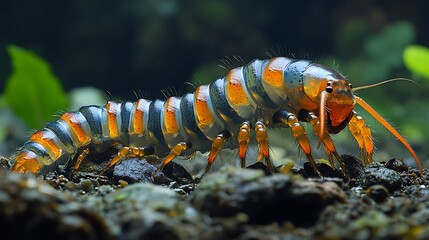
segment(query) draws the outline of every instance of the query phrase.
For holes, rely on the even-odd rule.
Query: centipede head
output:
[[[321,124],[322,122],[321,133],[322,133],[325,127],[328,132],[334,134],[339,132],[346,127],[352,116],[355,102],[351,83],[342,75],[331,69],[325,67],[317,71],[311,72],[313,73],[304,77],[304,90],[307,96],[318,105]]]
[[[326,83],[326,88],[324,92],[325,93],[320,96],[325,98],[326,106],[321,99],[320,110],[320,116],[326,116],[326,120],[325,125],[329,133],[337,133],[346,127],[352,116],[354,107],[354,96],[352,92],[352,86],[347,80],[343,79],[337,80],[328,80]],[[325,121],[321,121],[322,123]]]

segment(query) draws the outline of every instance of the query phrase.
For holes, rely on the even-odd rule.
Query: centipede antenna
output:
[[[422,167],[421,166],[420,161],[413,149],[411,147],[401,134],[392,126],[375,110],[367,103],[362,99],[359,97],[355,96],[356,103],[362,107],[364,109],[371,115],[381,124],[399,140],[407,149],[413,157],[415,160],[417,164],[421,174],[423,173]]]
[[[359,90],[366,89],[374,87],[387,83],[397,81],[405,81],[413,83],[421,88],[423,88],[422,86],[415,81],[410,79],[404,78],[395,78],[387,80],[381,82],[369,85],[366,85],[358,87],[353,88],[353,91],[357,91]]]

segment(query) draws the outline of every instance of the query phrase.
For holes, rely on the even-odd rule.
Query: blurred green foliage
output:
[[[76,88],[71,90],[68,94],[70,101],[70,110],[73,111],[77,110],[79,107],[89,105],[104,105],[106,101],[106,96],[104,92],[103,91],[93,87],[83,87],[79,88]]]
[[[423,46],[415,45],[411,45],[406,47],[403,53],[403,58],[405,65],[409,70],[417,75],[420,75],[428,79],[429,79],[429,48]]]
[[[53,115],[60,110],[65,110],[68,106],[68,99],[63,89],[59,80],[51,70],[49,64],[34,53],[23,48],[13,45],[9,45],[7,49],[10,55],[13,69],[11,74],[6,83],[5,90],[3,94],[5,103],[31,128],[42,128],[46,123],[55,119]]]
[[[337,38],[338,45],[337,49],[338,55],[330,57],[343,64],[340,65],[340,71],[348,75],[349,79],[357,86],[370,84],[384,80],[392,76],[394,72],[402,67],[402,55],[404,48],[414,42],[416,33],[413,26],[408,21],[400,21],[388,24],[381,32],[372,34],[367,31],[370,29],[369,23],[359,19],[350,19],[339,32]]]

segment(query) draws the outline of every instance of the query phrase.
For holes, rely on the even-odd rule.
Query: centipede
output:
[[[363,165],[373,163],[374,144],[371,130],[363,118],[355,109],[356,104],[360,106],[399,140],[415,160],[420,171],[422,170],[419,158],[405,138],[374,109],[354,92],[369,86],[354,88],[349,80],[336,70],[308,60],[300,60],[284,57],[277,57],[264,60],[256,59],[243,66],[232,68],[225,76],[205,85],[199,85],[194,92],[161,100],[138,99],[134,102],[121,102],[109,101],[103,106],[90,105],[81,107],[78,111],[65,113],[56,121],[48,123],[43,129],[35,132],[11,158],[11,171],[23,173],[44,174],[74,160],[74,169],[78,169],[90,151],[103,151],[115,145],[121,146],[112,157],[105,170],[109,169],[123,159],[134,157],[142,158],[148,155],[154,155],[163,158],[155,173],[160,171],[169,163],[180,155],[189,155],[197,151],[208,152],[207,162],[205,172],[208,172],[221,149],[225,147],[237,149],[242,168],[246,166],[246,155],[251,137],[256,139],[258,150],[258,161],[263,161],[271,171],[274,167],[270,157],[269,140],[267,129],[276,128],[288,128],[316,174],[320,176],[309,139],[303,124],[310,124],[330,163],[334,166],[336,161],[345,175],[347,175],[346,167],[333,142],[331,135],[339,133],[347,127],[357,143]]]

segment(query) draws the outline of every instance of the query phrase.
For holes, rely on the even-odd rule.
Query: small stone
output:
[[[272,173],[265,164],[260,161],[259,161],[255,163],[246,167],[248,169],[252,169],[259,170],[257,169],[264,171],[265,175],[267,175],[267,176],[272,174]]]
[[[365,171],[364,167],[361,160],[352,155],[350,155],[342,154],[341,157],[344,163],[349,174],[350,178],[354,179],[358,179],[362,177],[364,175]]]
[[[391,159],[387,162],[385,164],[386,167],[395,171],[400,172],[405,172],[409,170],[409,167],[403,162],[395,158]]]
[[[323,163],[317,163],[317,168],[321,175],[324,177],[339,178],[343,178],[344,176],[344,174],[340,171],[342,170],[332,168],[330,165]],[[310,163],[309,162],[305,162],[303,165],[305,172],[305,177],[318,177],[314,171]]]
[[[131,184],[131,183],[144,182],[153,183],[152,174],[156,171],[157,167],[142,159],[132,158],[134,159],[129,159],[122,161],[115,166],[113,170],[113,178],[118,181],[123,180]],[[172,180],[167,178],[162,172],[157,174],[156,179],[158,182],[168,184]]]
[[[267,176],[260,170],[228,168],[222,168],[219,172],[209,174],[203,178],[199,186],[191,195],[191,201],[195,208],[207,213],[213,217],[232,217],[239,213],[245,213],[249,218],[249,223],[266,223],[274,221],[291,221],[295,224],[300,225],[308,225],[317,220],[317,215],[327,206],[336,202],[341,202],[345,201],[346,196],[342,189],[336,184],[331,182],[322,183],[306,180],[302,178],[293,178],[289,175],[277,174]]]
[[[136,183],[107,194],[102,197],[90,197],[86,204],[92,209],[94,209],[104,216],[115,235],[121,239],[190,239],[190,236],[195,236],[199,233],[195,232],[201,227],[198,225],[201,221],[191,208],[190,209],[173,190],[152,184],[146,183]]]
[[[384,201],[388,196],[388,190],[382,185],[372,185],[374,186],[369,187],[367,191],[368,196],[369,196],[374,200],[379,203]]]
[[[122,161],[115,166],[113,170],[113,177],[118,181],[123,180],[131,184],[134,183],[141,182],[161,184],[169,184],[173,181],[188,182],[192,180],[192,176],[180,165],[174,162],[171,162],[164,167],[163,171],[159,172],[153,177],[153,173],[157,170],[157,166],[153,165],[149,160],[133,158]]]
[[[364,187],[368,188],[374,185],[382,185],[387,188],[390,192],[392,192],[401,188],[402,184],[402,179],[400,173],[397,172],[393,170],[380,166],[371,166],[373,167],[369,167],[365,170],[365,174],[362,180],[362,183]]]
[[[192,177],[188,171],[182,166],[174,162],[171,162],[165,166],[162,172],[167,176],[170,178],[175,179],[183,179],[192,180]]]
[[[74,197],[61,191],[56,190],[48,184],[32,175],[16,174],[0,170],[0,215],[2,230],[2,239],[30,239],[36,236],[42,239],[113,239],[113,235],[102,217],[91,209],[87,208]]]
[[[118,181],[119,186],[122,188],[123,188],[129,185],[128,182],[125,181],[121,179]]]

